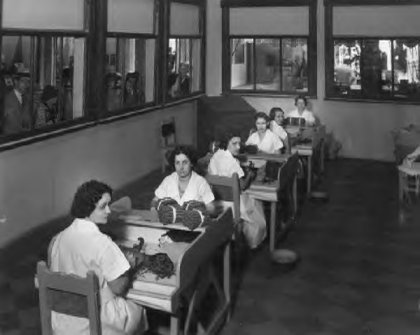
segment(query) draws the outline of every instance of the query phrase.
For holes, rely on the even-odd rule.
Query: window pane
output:
[[[364,40],[362,52],[362,88],[363,96],[367,98],[377,98],[390,97],[392,94],[392,79],[391,56],[391,40],[380,40],[372,39],[370,40]]]
[[[170,13],[170,35],[200,35],[200,10],[199,6],[188,4],[173,2],[171,2]]]
[[[154,101],[154,53],[155,43],[153,39],[123,38],[107,38],[106,54],[107,66],[106,84],[107,90],[107,100],[106,105],[108,111],[114,111],[122,108],[140,106],[146,103]]]
[[[84,24],[85,0],[39,0],[35,1],[31,0],[3,0],[2,26],[6,28],[22,28],[47,30],[84,30]]]
[[[282,90],[285,92],[308,92],[308,73],[307,64],[308,56],[307,39],[291,38],[287,38],[282,40]]]
[[[420,41],[406,40],[396,40],[393,42],[394,50],[394,96],[405,98],[409,97],[417,99],[420,98],[419,57]]]
[[[84,92],[85,39],[68,37],[4,36],[2,40],[4,60],[0,83],[1,117],[1,134],[12,134],[45,127],[78,118],[83,116]]]
[[[280,90],[280,40],[276,39],[256,39],[255,42],[256,64],[256,90]]]
[[[334,93],[347,96],[360,96],[361,90],[360,58],[361,54],[361,42],[358,40],[348,40],[344,41],[336,40],[334,42]]]
[[[167,86],[168,90],[168,96],[171,98],[178,98],[188,96],[191,92],[191,70],[190,63],[192,47],[190,39],[169,39],[169,45],[168,84]]]
[[[231,89],[254,90],[254,43],[253,39],[231,39],[230,47],[231,59]]]
[[[34,102],[33,107],[36,111],[36,118],[34,126],[38,128],[64,121],[72,120],[83,116],[84,88],[84,38],[62,37],[41,37],[35,39],[35,47],[36,53],[39,57],[35,58],[34,67],[35,72],[34,79]]]
[[[0,134],[5,135],[21,133],[33,129],[35,118],[34,112],[32,109],[32,100],[31,91],[33,72],[30,66],[31,60],[32,38],[28,36],[4,36],[2,39],[2,58],[4,55],[4,62],[2,61],[2,69],[0,87]]]
[[[108,0],[108,31],[113,32],[142,33],[154,33],[155,5],[155,0]]]

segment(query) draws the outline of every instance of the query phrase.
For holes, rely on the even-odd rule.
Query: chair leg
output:
[[[170,325],[170,335],[179,335],[180,331],[180,329],[179,318],[176,316],[171,316]]]

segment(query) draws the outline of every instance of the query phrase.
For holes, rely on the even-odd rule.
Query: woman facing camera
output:
[[[200,201],[206,204],[210,203],[214,200],[214,196],[209,185],[205,179],[194,171],[193,168],[196,162],[194,153],[190,148],[182,146],[175,148],[171,156],[170,161],[173,165],[175,171],[164,179],[157,189],[155,191],[155,197],[152,202],[152,208],[155,207],[156,201],[163,198],[169,197],[177,201],[181,206],[185,202],[192,200]]]
[[[102,334],[141,334],[145,329],[144,309],[123,297],[128,289],[130,282],[129,273],[130,265],[118,246],[107,236],[100,232],[98,225],[105,224],[110,213],[109,204],[111,200],[112,192],[111,188],[106,184],[93,180],[82,184],[75,194],[71,209],[71,215],[75,218],[70,226],[53,238],[50,244],[48,256],[51,270],[86,277],[88,271],[93,271],[98,276],[101,293],[101,307],[100,311],[102,327]],[[90,334],[88,319],[53,312],[52,319],[54,334]]]
[[[296,109],[288,113],[287,117],[290,118],[303,118],[305,121],[305,125],[308,126],[313,126],[315,123],[315,118],[312,112],[308,110],[307,109],[307,100],[304,96],[300,95],[295,98],[295,103]]]
[[[279,137],[273,133],[269,128],[268,130],[269,119],[267,115],[262,112],[257,112],[254,118],[255,120],[256,131],[250,135],[245,144],[248,145],[253,145],[257,146],[259,151],[266,153],[273,154],[279,154],[282,147],[283,149],[283,144]]]

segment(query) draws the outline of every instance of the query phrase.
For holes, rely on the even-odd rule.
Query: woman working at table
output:
[[[230,177],[236,172],[240,180],[241,190],[245,190],[250,184],[254,176],[251,172],[246,175],[241,167],[237,158],[235,158],[240,152],[241,139],[239,135],[232,133],[227,133],[220,142],[219,149],[215,152],[210,161],[208,169],[209,174]],[[250,248],[255,248],[266,238],[266,223],[263,209],[262,202],[249,197],[247,194],[242,193],[240,196],[240,203],[241,217],[244,221],[243,232]]]
[[[303,118],[305,121],[305,125],[308,126],[313,126],[315,123],[315,118],[312,112],[308,110],[307,109],[307,100],[304,96],[300,95],[295,98],[295,103],[296,109],[293,110],[287,114],[287,118]]]
[[[86,277],[88,271],[94,271],[99,280],[101,299],[101,306],[100,311],[102,327],[102,334],[141,334],[145,329],[145,320],[143,308],[128,300],[123,297],[128,289],[130,281],[128,273],[130,265],[118,246],[107,236],[101,233],[97,225],[106,223],[110,213],[109,204],[111,200],[112,190],[108,185],[92,180],[81,185],[75,194],[71,209],[71,215],[75,218],[70,226],[54,237],[50,244],[48,255],[50,270]],[[88,319],[52,312],[52,323],[54,334],[90,334]]]
[[[271,120],[270,123],[270,129],[273,133],[279,137],[283,144],[286,149],[286,153],[290,151],[289,138],[288,133],[284,130],[283,126],[284,120],[284,111],[279,107],[274,107],[270,109],[269,115]]]
[[[209,185],[205,179],[196,173],[193,169],[195,162],[195,156],[192,150],[187,147],[181,146],[174,149],[170,161],[173,165],[175,172],[166,177],[155,191],[155,197],[152,202],[152,208],[156,208],[156,203],[158,199],[169,197],[177,201],[181,205],[185,202],[192,200],[200,201],[206,204],[210,203],[214,200],[214,196]]]
[[[269,119],[267,115],[262,112],[257,112],[254,118],[255,120],[256,131],[250,135],[245,144],[248,145],[253,145],[257,146],[259,151],[266,153],[273,154],[279,154],[282,147],[283,149],[283,144],[279,137],[272,132],[268,127],[269,123]]]

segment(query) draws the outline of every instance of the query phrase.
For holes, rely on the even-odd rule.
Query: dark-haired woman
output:
[[[303,118],[305,121],[305,125],[308,126],[313,126],[315,123],[315,118],[312,112],[308,110],[307,109],[307,101],[306,97],[300,95],[295,98],[295,103],[296,109],[291,111],[287,115],[288,118]]]
[[[210,203],[214,200],[214,196],[209,185],[205,179],[194,171],[193,168],[196,162],[194,152],[189,147],[179,146],[173,152],[170,161],[173,165],[175,172],[166,177],[155,191],[155,197],[152,202],[152,208],[158,199],[169,197],[177,201],[181,205],[185,202],[192,200],[200,201],[206,204]]]
[[[269,128],[268,130],[269,119],[267,115],[262,112],[257,112],[254,118],[255,120],[256,131],[250,135],[245,144],[248,145],[253,145],[257,146],[259,151],[266,153],[273,154],[280,153],[280,149],[283,148],[283,144],[279,137],[273,133]]]
[[[75,194],[71,209],[71,215],[75,218],[70,226],[60,233],[51,241],[48,255],[51,270],[86,277],[87,271],[94,271],[98,278],[101,291],[101,312],[102,334],[138,334],[145,330],[145,321],[143,308],[123,298],[129,286],[129,275],[130,265],[118,246],[107,236],[101,233],[97,225],[106,223],[110,213],[109,204],[111,200],[112,190],[108,185],[92,180],[81,185]],[[88,319],[53,312],[52,319],[54,334],[89,334],[89,323]]]
[[[209,174],[230,177],[236,172],[240,180],[241,190],[245,190],[249,185],[253,177],[252,173],[245,174],[236,157],[239,153],[241,144],[241,139],[239,134],[232,133],[228,133],[220,142],[219,148],[212,157],[210,161],[208,170]],[[243,220],[243,233],[250,248],[257,248],[266,236],[266,223],[262,203],[261,201],[254,199],[245,193],[241,193],[240,198],[240,213]]]

